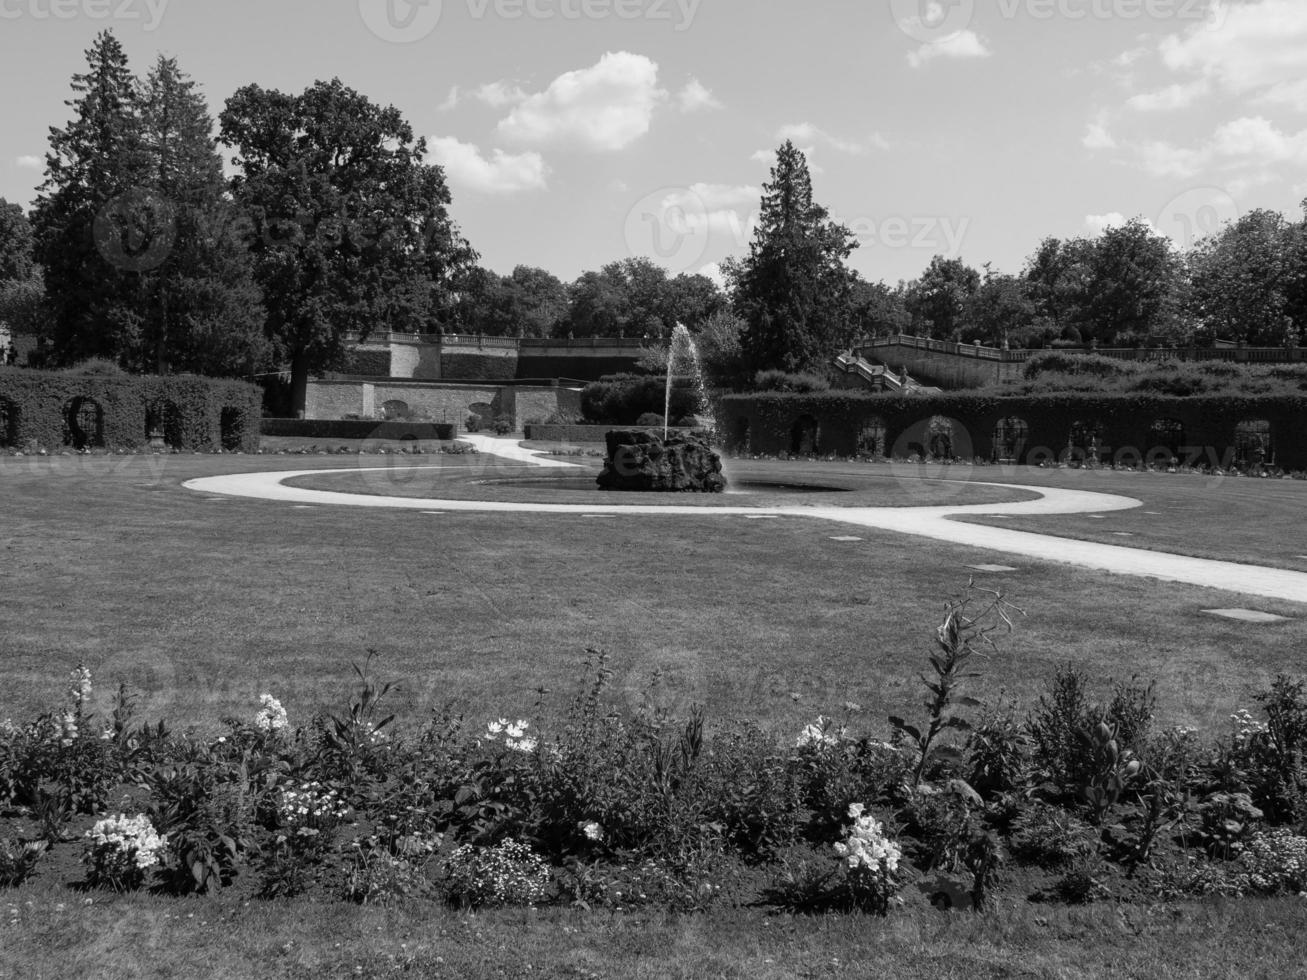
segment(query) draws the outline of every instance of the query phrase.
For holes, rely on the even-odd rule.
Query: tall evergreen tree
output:
[[[160,56],[141,91],[141,131],[149,186],[167,205],[172,239],[169,257],[156,269],[141,272],[144,299],[149,308],[142,344],[135,358],[143,367],[165,373],[170,370],[216,375],[249,375],[259,366],[265,349],[261,295],[253,280],[253,263],[236,217],[235,205],[227,199],[225,183],[213,133],[213,120],[195,84],[171,58]]]
[[[75,97],[67,102],[75,116],[63,129],[51,128],[45,179],[32,214],[37,259],[43,267],[52,318],[51,326],[54,358],[65,363],[96,355],[115,359],[138,343],[141,324],[136,302],[139,285],[135,272],[140,258],[151,256],[156,228],[135,224],[143,202],[128,193],[142,182],[145,160],[141,139],[138,95],[125,52],[111,32],[102,32],[86,53],[88,71],[73,76],[72,87]]]
[[[734,305],[747,325],[742,337],[742,346],[753,368],[798,371],[816,367],[849,339],[851,330],[850,301],[853,278],[844,261],[858,245],[848,229],[829,220],[827,210],[814,202],[806,158],[789,140],[780,148],[762,199],[760,220],[748,255],[734,269]]]
[[[266,332],[278,359],[291,367],[291,402],[302,411],[309,373],[329,367],[342,355],[348,331],[365,336],[373,330],[430,331],[454,305],[454,284],[477,259],[448,214],[451,198],[441,167],[425,163],[426,146],[394,107],[380,107],[336,80],[317,83],[298,97],[250,85],[236,92],[221,115],[222,142],[237,149],[238,176],[233,182],[234,195],[252,221],[257,278],[265,294]]]

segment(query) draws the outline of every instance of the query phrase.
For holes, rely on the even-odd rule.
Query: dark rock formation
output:
[[[698,434],[672,433],[665,440],[661,431],[635,430],[609,431],[606,436],[607,456],[604,469],[598,478],[598,486],[604,490],[658,492],[723,492],[726,487],[720,456],[712,450],[704,437]]]

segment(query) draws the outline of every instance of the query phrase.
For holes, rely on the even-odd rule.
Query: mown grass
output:
[[[885,714],[920,712],[920,668],[942,601],[994,554],[875,532],[857,532],[863,542],[836,543],[848,530],[815,520],[653,517],[603,521],[530,515],[430,515],[207,499],[180,486],[192,477],[250,469],[358,467],[357,458],[63,458],[0,460],[0,493],[5,501],[0,650],[6,672],[0,715],[24,720],[59,703],[66,671],[81,659],[94,671],[101,708],[119,677],[144,690],[143,713],[182,726],[253,714],[261,690],[277,692],[297,720],[346,696],[349,663],[378,648],[382,674],[404,681],[394,700],[404,723],[447,701],[478,719],[511,713],[548,725],[572,691],[586,646],[605,647],[615,656],[617,694],[634,703],[649,697],[679,709],[705,703],[710,717],[747,716],[786,733],[850,700],[863,705],[863,725],[883,724]],[[546,910],[465,915],[424,905],[386,910],[345,905],[83,894],[40,876],[27,886],[0,894],[0,977],[484,977],[1145,977],[1149,978],[1297,976],[1305,953],[1301,900],[1063,909],[1020,902],[982,916],[912,911],[888,919],[771,917],[744,908],[685,918]],[[1006,590],[1029,614],[986,663],[972,693],[1035,699],[1058,663],[1075,661],[1102,683],[1136,674],[1159,680],[1159,722],[1218,727],[1278,672],[1301,673],[1302,605],[1245,603],[1296,617],[1284,626],[1251,628],[1200,616],[1200,609],[1229,604],[1229,594],[1023,561],[1018,574],[978,580]],[[1085,481],[1067,474],[976,470],[974,479],[1055,482],[1133,493],[1165,515],[1188,478]],[[1221,525],[1253,521],[1260,508],[1218,485],[1188,499],[1221,548],[1259,530]],[[858,466],[776,466],[785,478],[857,477]],[[1276,486],[1263,504],[1290,507],[1297,488]],[[447,466],[473,471],[485,461],[449,459]]]
[[[231,902],[222,898],[181,901],[144,895],[84,897],[31,885],[0,897],[0,977],[27,980],[143,980],[171,978],[241,980],[323,980],[409,976],[471,980],[478,978],[723,978],[755,980],[837,977],[891,977],[906,980],[1005,978],[1259,978],[1301,977],[1307,941],[1301,927],[1302,899],[1067,909],[1018,903],[986,914],[924,912],[877,918],[765,916],[745,910],[681,917],[658,914],[596,914],[567,909],[515,910],[465,914],[419,905],[386,909],[333,903],[308,907],[296,902]]]
[[[1303,532],[1302,514],[1307,505],[1307,481],[1202,476],[1194,474],[1129,473],[1106,470],[1034,470],[1027,468],[981,468],[974,470],[974,479],[1072,488],[1118,494],[1142,500],[1143,507],[1104,514],[1101,520],[1089,515],[1008,519],[968,518],[974,522],[1072,538],[1220,560],[1307,571],[1307,534]]]
[[[191,477],[240,469],[356,467],[356,458],[64,458],[0,461],[0,483],[9,523],[2,542],[8,573],[0,604],[6,627],[0,643],[9,682],[0,697],[0,717],[24,718],[58,704],[66,670],[83,660],[96,676],[102,706],[119,678],[146,692],[145,714],[197,725],[254,713],[261,691],[275,692],[299,717],[344,699],[350,663],[378,649],[383,674],[403,681],[394,706],[409,720],[449,701],[476,717],[514,714],[546,720],[565,706],[588,646],[608,649],[615,659],[617,692],[634,702],[651,695],[677,710],[704,703],[711,714],[747,717],[787,730],[854,700],[876,721],[920,701],[918,671],[943,600],[965,585],[971,565],[995,560],[991,553],[865,530],[862,542],[835,542],[848,528],[806,519],[637,517],[609,520],[523,514],[447,514],[293,507],[271,502],[206,498],[180,486]],[[1231,604],[1227,593],[1021,560],[1014,576],[976,576],[980,584],[1003,588],[1028,614],[987,663],[977,693],[1034,699],[1060,662],[1078,661],[1095,677],[1157,677],[1164,722],[1217,726],[1281,671],[1297,672],[1307,628],[1300,605],[1267,601],[1242,603],[1296,617],[1285,625],[1251,628],[1198,615],[1202,609]]]

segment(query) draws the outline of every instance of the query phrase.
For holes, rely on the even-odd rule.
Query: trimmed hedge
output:
[[[518,378],[518,357],[501,354],[491,355],[479,353],[456,353],[442,350],[440,357],[440,372],[442,380],[497,381],[509,381]]]
[[[637,425],[641,416],[648,415],[662,416],[666,409],[666,378],[655,376],[618,376],[590,384],[581,393],[581,407],[584,418],[588,423],[615,426]],[[670,418],[675,422],[693,414],[700,408],[700,395],[689,378],[675,378],[672,393]]]
[[[615,428],[611,425],[570,425],[535,423],[530,423],[524,426],[526,440],[532,441],[605,444],[607,434]],[[671,427],[669,431],[675,433],[691,433],[699,430],[688,428]],[[662,427],[657,425],[656,429],[661,432]]]
[[[1018,462],[1036,464],[1097,451],[1100,460],[1120,462],[1170,449],[1183,464],[1229,467],[1237,447],[1236,428],[1245,421],[1267,421],[1271,431],[1271,451],[1266,460],[1286,469],[1307,469],[1307,395],[1249,395],[1231,394],[1176,397],[1144,393],[1057,393],[1010,396],[979,392],[960,391],[933,395],[876,394],[843,392],[812,394],[761,393],[724,396],[720,409],[723,435],[732,450],[767,454],[791,453],[810,445],[820,455],[852,456],[860,454],[860,434],[874,426],[882,426],[886,454],[899,457],[924,454],[931,441],[930,419],[940,416],[953,420],[952,455],[961,458],[997,459],[995,436],[999,421],[1017,417],[1027,425],[1017,453]],[[1171,446],[1156,437],[1153,422],[1173,419],[1183,430],[1179,445]]]
[[[0,446],[89,449],[131,450],[148,446],[151,431],[158,430],[170,448],[193,451],[258,451],[262,393],[258,387],[240,381],[189,376],[141,376],[52,372],[3,367],[0,371]]]
[[[424,441],[428,440],[451,441],[457,436],[457,425],[449,423],[360,420],[264,419],[260,422],[263,436],[331,440],[340,439],[415,440]]]

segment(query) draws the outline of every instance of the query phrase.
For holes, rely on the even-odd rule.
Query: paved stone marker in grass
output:
[[[1004,574],[1017,572],[1020,569],[1014,567],[994,564],[985,564],[981,565],[970,565],[966,567],[974,571],[991,574]]]
[[[1126,537],[1132,537],[1135,535],[1131,532],[1113,532],[1113,536]]]
[[[1212,610],[1204,610],[1205,614],[1211,615],[1231,620],[1253,624],[1270,624],[1290,621],[1285,617],[1249,609],[1216,609]]]
[[[837,542],[849,543],[860,542],[864,540],[863,538],[851,536],[837,536],[830,539]]]

